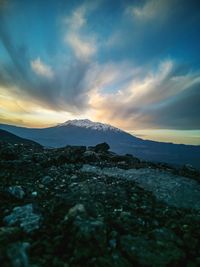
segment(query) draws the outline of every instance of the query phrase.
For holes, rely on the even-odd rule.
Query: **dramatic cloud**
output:
[[[68,111],[76,114],[82,112],[87,105],[88,93],[91,88],[88,88],[85,83],[85,76],[90,69],[91,62],[85,60],[91,53],[91,51],[87,52],[86,46],[80,46],[80,52],[77,52],[80,57],[71,59],[67,58],[64,51],[58,58],[59,61],[52,67],[41,60],[38,55],[35,60],[31,60],[28,51],[28,47],[25,45],[14,44],[14,40],[11,37],[7,21],[3,16],[0,20],[0,37],[5,50],[9,57],[9,61],[3,62],[0,67],[0,84],[7,86],[8,90],[11,91],[17,97],[22,94],[23,98],[30,99],[35,103],[50,109],[65,111]],[[78,26],[72,25],[72,29],[79,28]],[[34,77],[33,72],[38,76]],[[79,27],[81,24],[79,21]]]
[[[43,2],[14,0],[10,5],[11,1],[0,1],[0,89],[1,121],[16,121],[23,124],[39,121],[39,115],[50,124],[70,118],[88,117],[92,119],[110,123],[128,130],[141,129],[200,129],[199,118],[200,114],[199,103],[200,73],[199,34],[200,30],[199,1],[174,0],[108,1],[57,1],[52,1],[48,7]]]
[[[200,93],[199,89],[200,85],[200,72],[183,75],[180,72],[179,67],[175,65],[172,61],[168,60],[160,64],[156,72],[150,72],[142,79],[135,78],[128,83],[124,89],[122,86],[122,90],[118,90],[115,94],[102,94],[100,90],[94,94],[91,103],[98,111],[96,115],[100,119],[106,116],[111,121],[115,121],[116,124],[120,124],[124,127],[130,130],[130,124],[134,130],[134,128],[157,128],[180,129],[199,129],[200,127],[199,119],[200,109],[199,105],[200,97]]]

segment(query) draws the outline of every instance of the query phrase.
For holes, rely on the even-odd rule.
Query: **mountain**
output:
[[[6,142],[12,144],[20,144],[33,146],[38,147],[42,147],[41,145],[31,140],[25,139],[15,135],[7,131],[3,130],[0,129],[0,141]]]
[[[109,144],[112,151],[121,154],[132,154],[135,156],[149,161],[164,162],[177,165],[190,164],[196,168],[200,168],[200,146],[187,145],[158,142],[140,139],[128,133],[110,125],[97,122],[93,122],[89,120],[70,120],[52,127],[44,128],[31,128],[19,127],[10,125],[0,124],[0,129],[4,129],[21,137],[30,139],[35,141],[46,147],[62,147],[66,145],[80,145],[93,146],[99,143],[105,142]]]

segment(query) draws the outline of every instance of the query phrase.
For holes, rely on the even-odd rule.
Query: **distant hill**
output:
[[[1,130],[0,128],[0,141],[7,142],[13,144],[23,144],[32,146],[41,147],[42,147],[41,145],[36,142],[33,141],[28,139],[22,138],[5,130]]]
[[[151,141],[138,138],[128,133],[110,125],[101,123],[93,122],[89,120],[70,120],[62,124],[59,124],[53,127],[44,128],[40,129],[36,128],[31,128],[19,127],[10,125],[0,124],[0,129],[3,129],[13,133],[21,137],[30,139],[35,141],[46,147],[62,147],[66,145],[78,145],[93,146],[99,143],[105,142],[109,144],[112,151],[121,154],[131,154],[142,159],[150,161],[161,162],[177,165],[190,164],[196,168],[200,168],[200,146],[185,145]]]

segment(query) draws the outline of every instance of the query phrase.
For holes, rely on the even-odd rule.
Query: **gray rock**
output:
[[[115,167],[107,168],[102,168],[87,164],[84,164],[82,168],[81,167],[81,172],[86,172],[91,173],[97,175],[105,175],[110,177],[123,179],[136,182],[143,188],[148,191],[150,191],[155,195],[157,199],[163,201],[169,205],[174,206],[180,208],[190,208],[200,210],[200,184],[196,181],[186,177],[175,175],[166,171],[155,169],[141,168],[143,169],[130,169],[126,170]]]
[[[37,197],[38,194],[37,191],[34,191],[30,194],[34,197]]]
[[[158,228],[152,231],[151,235],[158,241],[164,241],[162,240],[172,242],[177,244],[181,244],[181,241],[177,235],[172,231],[168,229],[163,227],[164,228]]]
[[[7,192],[11,195],[18,199],[23,199],[25,195],[25,193],[21,186],[10,186],[9,188],[8,186]]]
[[[15,207],[10,215],[9,215],[4,218],[4,222],[8,225],[11,226],[15,225],[19,225],[25,232],[29,233],[39,228],[41,217],[40,215],[33,212],[33,206],[32,204],[28,204],[20,207]]]
[[[145,266],[153,266],[157,267],[157,266],[161,267],[170,266],[177,266],[177,264],[180,260],[184,260],[185,256],[185,254],[173,243],[169,241],[165,240],[160,240],[158,241],[154,240],[150,240],[144,236],[132,237],[134,236],[128,235],[122,237],[120,243],[122,249],[124,253],[128,256],[131,261],[137,262],[138,265]]]
[[[6,242],[11,242],[9,241],[14,239],[12,238],[17,238],[21,232],[19,228],[20,227],[10,227],[6,226],[4,227],[0,227],[0,244],[2,244]]]
[[[75,231],[77,234],[77,239],[84,241],[84,242],[92,240],[92,239],[97,241],[98,245],[99,246],[103,248],[106,244],[106,228],[104,223],[100,218],[98,219],[88,218],[90,219],[76,218],[74,222]]]
[[[50,184],[53,182],[53,178],[49,176],[46,176],[42,178],[41,183],[45,185],[49,185]]]
[[[31,245],[27,242],[19,242],[9,245],[9,246],[7,250],[7,255],[10,261],[11,266],[14,267],[26,267],[30,266],[29,263],[28,254],[27,256],[27,251],[30,246]]]
[[[86,213],[86,212],[85,208],[83,204],[77,204],[69,210],[67,215],[65,216],[65,220],[67,220],[71,218],[74,218],[79,215],[85,215]]]
[[[99,160],[99,157],[97,153],[93,151],[89,150],[85,151],[83,155],[84,159],[91,162],[91,161],[95,161]]]
[[[73,175],[72,174],[71,179],[77,179],[78,178],[77,175]]]
[[[94,147],[94,151],[98,153],[99,152],[109,152],[107,151],[111,148],[110,147],[107,143],[104,143],[106,142],[98,144]]]

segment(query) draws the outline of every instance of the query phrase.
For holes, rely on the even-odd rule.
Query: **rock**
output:
[[[133,265],[118,252],[115,250],[114,254],[113,252],[111,256],[112,257],[112,261],[109,266],[118,267],[133,267]],[[103,265],[101,266],[105,266],[107,265]]]
[[[106,143],[105,142],[103,143],[98,144],[94,147],[94,151],[98,153],[101,152],[106,152],[104,153],[108,152],[109,148],[110,150],[110,146]]]
[[[84,159],[88,162],[89,160],[89,162],[93,162],[99,160],[99,157],[97,153],[93,151],[87,150],[89,151],[85,151],[83,155]]]
[[[0,243],[7,242],[19,237],[20,233],[20,228],[18,227],[0,227]]]
[[[28,204],[20,207],[15,207],[10,215],[6,216],[4,219],[4,221],[7,225],[12,226],[19,225],[25,232],[30,233],[38,229],[40,224],[41,216],[33,212],[33,206],[32,204]]]
[[[120,244],[123,252],[127,255],[130,260],[138,263],[135,265],[148,266],[157,266],[161,267],[168,266],[177,266],[177,262],[184,261],[185,255],[174,243],[167,241],[164,240],[157,242],[153,240],[149,240],[147,237],[143,236],[139,236],[135,237],[130,235],[126,235],[128,236],[123,236],[120,241]]]
[[[33,162],[42,164],[43,163],[46,161],[47,161],[47,156],[44,155],[44,153],[38,152],[39,153],[34,153],[32,156],[32,160]]]
[[[26,242],[19,242],[12,244],[8,246],[7,253],[7,255],[10,261],[12,267],[29,267],[29,259],[27,253],[28,248],[30,247],[30,243]]]
[[[36,197],[38,195],[37,191],[35,191],[30,194],[34,197]]]
[[[61,164],[68,163],[76,163],[76,162],[81,160],[82,158],[83,153],[86,151],[86,147],[84,146],[66,146],[65,148],[61,149],[61,150],[57,158],[57,162]]]
[[[73,175],[72,174],[71,179],[74,180],[78,178],[77,175]]]
[[[104,250],[105,251],[107,246],[106,242],[107,238],[106,226],[100,218],[98,219],[89,218],[87,219],[79,217],[78,217],[73,221],[72,228],[73,238],[72,242],[75,249],[74,250],[73,256],[78,260],[82,260],[86,257],[87,258],[91,258],[97,256],[101,256]]]
[[[91,148],[84,152],[85,148],[71,147],[51,149],[44,148],[38,156],[36,151],[23,146],[11,147],[7,144],[2,145],[0,140],[0,218],[5,218],[0,223],[0,267],[29,266],[33,267],[46,266],[64,267],[71,266],[121,267],[142,266],[162,267],[167,266],[200,266],[199,250],[200,246],[200,209],[195,207],[200,206],[199,185],[193,178],[180,177],[180,173],[174,173],[174,169],[168,171],[164,165],[136,160],[131,155],[119,156],[111,152],[96,152]],[[11,196],[5,189],[16,185],[21,186],[26,194],[26,198],[20,200]],[[1,147],[10,148],[17,154],[18,160],[6,160],[1,157]],[[23,242],[29,242],[31,246],[29,265],[27,250],[23,246]],[[185,174],[193,173],[192,170],[184,170]],[[39,208],[40,214],[34,208],[34,204]],[[63,162],[58,161],[59,156],[63,157]],[[198,172],[194,177],[200,177]],[[42,219],[42,227],[40,223]]]
[[[0,154],[1,159],[6,160],[14,160],[19,158],[18,152],[17,154],[15,148],[15,147],[10,144],[7,146],[5,146],[1,147]]]
[[[164,242],[168,241],[166,242],[172,242],[178,244],[182,245],[181,244],[181,242],[177,235],[172,231],[168,229],[163,227],[164,228],[158,228],[154,230],[151,232],[151,236],[155,238],[158,242],[160,241]]]
[[[86,212],[85,208],[83,204],[77,204],[69,210],[67,215],[65,216],[65,220],[68,220],[69,218],[73,218],[79,215],[79,216],[81,215],[85,215],[86,213]]]
[[[115,154],[117,155],[112,155],[110,158],[110,160],[113,162],[117,162],[115,163],[120,162],[124,162],[127,158],[125,156],[119,155]]]
[[[53,182],[53,178],[49,176],[46,176],[42,178],[41,183],[45,185],[49,185]]]
[[[25,195],[25,193],[21,186],[10,186],[9,188],[8,186],[7,192],[14,197],[18,199],[23,199]]]
[[[115,247],[116,249],[117,244],[116,239],[112,239],[108,241],[110,242],[109,243],[110,247],[114,249]]]
[[[78,218],[74,223],[74,224],[77,229],[77,234],[79,237],[81,239],[85,241],[91,240],[93,239],[97,241],[98,241],[98,244],[96,245],[105,246],[106,240],[106,231],[105,226],[102,220],[98,219],[94,219],[92,218],[87,220],[81,219]]]
[[[165,171],[161,171],[157,169],[146,168],[142,168],[138,169],[132,168],[124,170],[124,169],[116,167],[108,168],[101,168],[97,166],[86,164],[84,164],[80,170],[84,172],[89,172],[98,175],[105,175],[114,178],[123,178],[131,181],[136,181],[143,189],[151,192],[154,194],[158,201],[163,201],[167,204],[179,208],[184,208],[200,210],[200,185],[198,182],[186,177],[178,176],[171,173]]]

